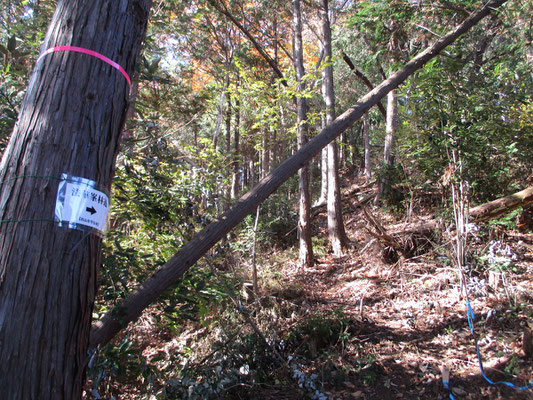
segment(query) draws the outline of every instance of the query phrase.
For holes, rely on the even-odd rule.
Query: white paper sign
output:
[[[96,189],[96,182],[83,178],[77,177],[73,177],[63,174],[59,185],[56,203],[55,219],[62,226],[66,225],[73,229],[90,230],[97,230],[100,234],[104,232],[105,227],[110,204],[108,196],[103,192]]]

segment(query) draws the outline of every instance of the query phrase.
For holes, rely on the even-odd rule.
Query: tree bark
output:
[[[364,151],[364,169],[367,179],[370,179],[372,175],[371,168],[371,156],[370,137],[369,132],[368,113],[366,113],[363,118],[363,129]]]
[[[251,190],[243,196],[226,212],[200,232],[180,249],[169,261],[162,266],[127,298],[95,324],[91,332],[91,346],[104,345],[131,321],[139,317],[143,310],[154,301],[167,289],[177,282],[183,274],[223,237],[237,225],[280,186],[321,151],[327,145],[362,116],[391,90],[397,87],[412,74],[487,15],[494,9],[504,4],[507,0],[493,0],[475,12],[452,31],[440,38],[432,45],[408,62],[405,66],[398,70],[374,89],[361,98],[357,103],[337,118],[291,157],[282,163]]]
[[[218,144],[218,139],[220,135],[222,121],[224,113],[224,105],[227,93],[227,89],[229,85],[229,73],[227,73],[224,78],[222,89],[219,100],[218,110],[216,123],[215,127],[215,131],[213,137],[213,146],[216,151]]]
[[[54,214],[59,178],[63,172],[92,180],[109,192],[127,107],[128,84],[120,72],[95,57],[84,54],[62,51],[49,54],[40,60],[34,69],[18,120],[0,166],[0,220],[0,383],[1,397],[7,399],[81,399],[92,309],[100,260],[101,239],[96,235],[55,225]],[[59,0],[44,43],[43,50],[58,46],[78,46],[101,53],[123,67],[129,74],[133,73],[141,41],[144,36],[151,1],[94,0],[90,5],[80,0]]]
[[[469,210],[469,218],[473,221],[483,221],[495,218],[501,215],[509,212],[517,208],[526,206],[533,203],[533,185],[521,191],[505,197],[480,205]]]
[[[256,211],[256,215],[254,224],[253,233],[252,258],[252,276],[254,296],[257,300],[258,292],[258,283],[257,266],[256,262],[257,250],[257,234],[260,215],[260,206],[258,206]]]
[[[342,215],[340,188],[338,168],[339,164],[338,157],[338,148],[336,139],[328,144],[327,151],[327,168],[328,174],[327,183],[327,215],[328,235],[330,244],[334,254],[339,256],[343,254],[343,250],[347,244],[347,240]],[[331,30],[329,16],[329,0],[321,0],[321,13],[325,61],[329,64],[324,67],[323,72],[323,80],[322,89],[325,106],[326,126],[335,120],[335,102],[332,60],[332,47]]]
[[[237,198],[240,188],[240,182],[241,178],[240,169],[240,165],[239,160],[240,154],[240,103],[237,98],[235,105],[235,124],[233,128],[234,130],[234,146],[232,166],[232,180],[230,198],[233,199]]]
[[[311,232],[311,201],[309,187],[309,164],[307,164],[298,171],[299,177],[299,221],[298,225],[299,241],[299,259],[301,268],[311,268],[314,263]],[[302,26],[300,0],[293,0],[293,7],[294,50],[294,64],[296,72],[296,77],[300,92],[305,90],[305,83],[302,81],[305,74],[303,56]],[[307,101],[304,97],[296,96],[297,110],[298,140],[298,150],[307,143]]]
[[[316,204],[327,203],[328,183],[328,151],[327,147],[321,150],[320,157],[320,163],[321,181],[321,185],[320,196],[316,203]],[[326,127],[325,119],[326,118],[322,117],[323,123],[322,130]]]
[[[270,147],[271,146],[270,141],[270,134],[274,131],[269,132],[265,130],[262,136],[262,147],[260,153],[260,172],[261,170],[260,178],[266,177],[270,171],[271,156]]]
[[[394,161],[393,152],[397,126],[397,101],[394,89],[387,94],[387,107],[386,130],[384,145],[384,151],[383,162],[384,170],[379,180],[378,191],[375,201],[377,203],[379,202],[382,196],[392,184],[390,176],[390,172],[393,166]]]
[[[225,120],[226,129],[225,146],[226,153],[227,155],[231,154],[231,124],[232,110],[231,99],[228,95],[227,110]]]
[[[387,98],[387,110],[386,129],[386,133],[384,147],[384,161],[387,166],[392,166],[394,160],[393,153],[395,141],[396,132],[397,128],[397,116],[398,112],[396,95],[394,89],[388,93]]]

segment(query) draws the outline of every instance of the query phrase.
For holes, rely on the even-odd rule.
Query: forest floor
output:
[[[328,256],[321,258],[313,269],[305,271],[303,279],[296,276],[292,279],[302,279],[302,302],[313,309],[309,314],[324,313],[325,309],[339,309],[350,318],[350,337],[344,349],[338,351],[337,370],[341,371],[348,366],[353,366],[355,380],[347,380],[330,391],[326,382],[324,391],[334,399],[444,399],[450,397],[442,383],[442,367],[450,370],[452,390],[456,399],[533,399],[533,391],[519,392],[504,385],[490,386],[481,375],[474,342],[469,326],[465,299],[460,295],[460,278],[449,258],[432,251],[413,258],[392,263],[383,260],[384,247],[365,231],[366,222],[362,218],[358,224],[348,225],[348,235],[352,241],[352,248],[342,257]],[[474,273],[467,278],[471,305],[476,317],[474,326],[486,375],[493,381],[508,380],[522,386],[533,380],[533,362],[531,353],[526,357],[523,346],[524,330],[533,325],[533,235],[514,232],[500,232],[499,239],[517,255],[513,270],[497,273],[498,277],[489,279],[489,275]],[[382,221],[386,221],[388,216],[382,214]],[[363,365],[360,359],[367,359],[367,364]]]
[[[297,266],[295,250],[261,252],[258,257],[260,295],[258,302],[249,297],[244,318],[233,308],[233,317],[222,319],[222,324],[191,323],[180,333],[153,327],[150,316],[144,316],[129,331],[149,363],[156,355],[189,352],[189,363],[196,365],[196,381],[188,387],[216,386],[215,374],[220,385],[227,360],[247,348],[243,338],[259,330],[268,343],[265,351],[269,356],[252,358],[243,355],[241,363],[233,361],[234,370],[238,370],[242,380],[222,390],[212,389],[209,395],[185,395],[184,391],[173,391],[175,379],[163,391],[168,398],[288,399],[446,399],[451,397],[442,382],[443,370],[449,370],[451,390],[455,399],[533,399],[533,390],[522,391],[503,385],[489,385],[481,375],[474,339],[469,327],[465,298],[461,294],[460,276],[453,262],[450,230],[415,239],[415,256],[396,258],[387,253],[387,246],[369,233],[371,226],[361,208],[353,200],[365,180],[359,178],[350,183],[351,198],[345,199],[345,222],[350,245],[343,256],[336,257],[324,250],[319,256],[314,267],[302,271]],[[505,380],[522,387],[533,380],[533,340],[528,333],[533,326],[533,234],[485,224],[471,235],[468,249],[472,265],[466,276],[470,302],[476,318],[473,324],[486,377],[494,381]],[[410,222],[380,210],[371,211],[384,227],[424,220],[436,214],[429,204],[420,196]],[[317,235],[325,244],[326,232],[325,210],[315,218]],[[223,349],[212,350],[215,340],[224,343]],[[203,368],[208,366],[215,370],[210,378]],[[250,274],[242,265],[236,274]],[[250,370],[263,370],[252,379]],[[276,357],[283,359],[285,364],[275,363]],[[133,394],[117,398],[136,398]]]

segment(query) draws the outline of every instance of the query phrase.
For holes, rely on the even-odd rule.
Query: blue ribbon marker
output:
[[[444,381],[442,382],[444,386],[447,390],[448,390],[450,399],[453,400],[455,400],[455,397],[454,397],[448,381]]]
[[[504,381],[500,381],[494,382],[487,377],[484,372],[482,361],[477,339],[475,335],[473,323],[475,316],[471,306],[469,300],[466,301],[467,309],[467,317],[470,330],[474,339],[479,365],[480,370],[483,377],[490,385],[504,385],[520,390],[524,391],[533,388],[533,379],[531,383],[525,386],[517,386],[509,382]]]

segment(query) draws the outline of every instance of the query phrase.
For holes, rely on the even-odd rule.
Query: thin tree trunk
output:
[[[216,150],[218,143],[218,139],[220,135],[221,126],[224,113],[224,105],[226,97],[226,93],[229,83],[229,73],[225,76],[221,94],[220,95],[218,108],[217,119],[215,127],[215,131],[213,137],[213,146]]]
[[[346,146],[345,139],[346,141],[346,136],[343,132],[339,137],[337,141],[338,143],[338,160],[339,162],[338,167],[341,171],[345,166],[346,156],[345,152]]]
[[[255,185],[257,182],[257,175],[254,161],[255,160],[251,159],[250,160],[248,163],[248,170],[249,178],[247,184],[248,185]]]
[[[328,144],[327,151],[327,160],[328,182],[327,199],[328,233],[329,241],[334,254],[339,256],[343,254],[343,250],[347,244],[347,240],[342,217],[342,212],[340,188],[338,169],[339,164],[338,157],[338,148],[336,140]],[[333,69],[332,65],[327,65],[323,70],[323,82],[322,89],[326,110],[326,124],[329,125],[335,118],[335,100],[333,80]],[[332,57],[331,29],[329,19],[329,0],[321,0],[321,9],[322,27],[324,39],[324,57],[327,63],[331,63]]]
[[[388,93],[387,98],[387,110],[386,129],[386,133],[384,147],[384,161],[387,166],[393,166],[394,160],[393,153],[396,135],[397,125],[397,114],[398,112],[396,95],[394,89]]]
[[[327,203],[328,183],[328,151],[327,147],[321,150],[320,157],[321,184],[320,196],[316,203],[317,204]],[[324,129],[326,125],[324,116],[323,119],[322,129]]]
[[[240,151],[240,101],[236,99],[235,110],[235,117],[234,136],[234,148],[232,166],[232,172],[233,170],[232,178],[231,193],[230,195],[231,199],[236,199],[239,192],[241,176],[239,169],[240,167],[239,163]]]
[[[375,201],[377,205],[383,195],[392,184],[390,173],[394,164],[394,158],[393,154],[397,125],[397,101],[394,89],[387,94],[387,108],[386,129],[386,133],[384,145],[384,154],[383,158],[384,166],[384,170],[380,178],[378,186],[378,192]]]
[[[256,211],[256,215],[254,224],[253,233],[252,259],[252,268],[253,288],[255,299],[259,298],[258,297],[258,280],[256,260],[257,248],[257,233],[259,221],[260,213],[260,206],[258,206]]]
[[[121,73],[98,58],[72,51],[57,51],[44,56],[36,65],[14,130],[1,162],[0,169],[0,397],[11,400],[42,399],[81,399],[90,324],[100,262],[101,239],[98,235],[59,226],[54,219],[59,180],[63,173],[92,180],[109,192],[127,108],[128,83]],[[142,0],[126,2],[95,0],[90,5],[80,0],[59,0],[43,46],[43,51],[58,46],[74,46],[92,50],[104,55],[120,65],[129,73],[133,73],[141,42],[145,32],[151,2]]]
[[[372,175],[371,168],[371,156],[370,137],[369,132],[368,113],[363,116],[363,127],[364,149],[364,169],[367,179],[370,179]]]
[[[309,189],[309,164],[307,164],[298,171],[299,177],[299,222],[298,226],[299,240],[299,252],[300,268],[311,268],[314,263],[311,232],[311,201]],[[302,26],[300,0],[293,0],[293,27],[295,36],[294,43],[294,64],[300,92],[305,90],[305,84],[302,80],[305,74],[303,59],[303,51]],[[296,96],[297,110],[298,138],[298,149],[302,148],[308,140],[307,135],[307,101],[304,97]]]
[[[231,146],[232,124],[231,125],[232,115],[232,110],[231,97],[228,96],[226,113],[225,118],[225,146],[226,154],[225,159],[228,166],[232,169],[232,160],[231,156],[232,152]],[[231,199],[232,186],[232,182],[228,182],[230,183],[224,186],[224,195],[226,199]],[[225,209],[230,205],[225,202],[224,209]]]
[[[488,3],[470,16],[452,31],[440,38],[432,45],[415,57],[374,89],[361,98],[357,103],[319,133],[291,157],[282,163],[255,187],[243,196],[228,210],[189,241],[166,263],[162,266],[138,288],[93,326],[91,333],[91,346],[103,345],[116,335],[127,323],[139,317],[144,309],[154,301],[167,289],[177,282],[185,272],[222,238],[236,226],[259,205],[294,174],[314,157],[328,144],[361,117],[390,91],[397,87],[411,75],[486,16],[494,9],[504,4],[507,0],[495,0]]]
[[[231,154],[231,122],[232,112],[231,99],[228,98],[227,110],[225,119],[226,131],[226,140],[225,138],[226,147],[225,145],[227,155]]]
[[[270,146],[269,139],[269,135],[266,130],[265,132],[262,136],[262,148],[260,153],[261,161],[261,173],[260,177],[262,178],[266,176],[270,171],[270,155],[269,146]]]
[[[360,71],[356,68],[351,60],[347,54],[343,52],[342,54],[343,58],[343,59],[348,66],[360,81],[366,85],[369,90],[373,90],[375,88],[374,87],[368,78]],[[377,105],[377,106],[382,115],[386,118],[386,111],[380,101]]]
[[[358,148],[359,144],[363,144],[362,140],[359,139],[362,134],[362,123],[361,128],[357,127],[355,130],[353,125],[350,130],[351,133],[350,138],[350,159],[351,165],[355,166],[359,160],[361,165],[364,169],[364,155],[361,159]],[[364,147],[363,152],[364,154]]]

